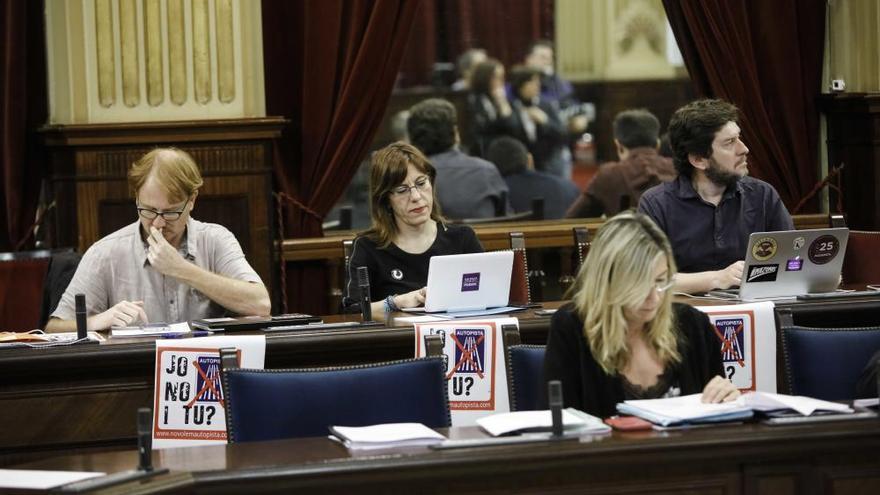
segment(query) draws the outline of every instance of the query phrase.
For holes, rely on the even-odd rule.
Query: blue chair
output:
[[[794,325],[781,318],[780,333],[786,394],[802,395],[825,400],[852,400],[855,396],[856,384],[868,360],[880,347],[880,326],[843,328],[817,328]]]
[[[509,400],[511,411],[535,410],[546,409],[544,394],[546,387],[546,382],[544,378],[544,365],[545,345],[522,345],[517,327],[513,325],[505,325],[502,329],[502,334],[505,350]]]
[[[367,365],[312,369],[291,369],[261,370],[227,367],[228,360],[224,360],[223,383],[226,405],[228,438],[230,443],[300,437],[328,435],[330,425],[363,426],[382,423],[419,422],[433,428],[451,426],[444,362],[442,358],[428,357]]]

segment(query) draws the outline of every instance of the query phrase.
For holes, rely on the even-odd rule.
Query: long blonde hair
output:
[[[594,358],[606,373],[614,375],[622,371],[628,363],[630,356],[626,338],[628,327],[624,310],[635,308],[642,304],[651,290],[655,290],[654,267],[659,257],[665,255],[670,281],[676,270],[670,244],[664,233],[645,215],[628,210],[610,219],[599,229],[569,294],[578,314],[584,322],[583,332]],[[681,358],[677,350],[678,334],[671,306],[672,290],[663,292],[657,315],[646,326],[646,340],[663,364],[679,362]]]

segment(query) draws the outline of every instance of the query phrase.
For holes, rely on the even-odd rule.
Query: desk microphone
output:
[[[151,461],[152,446],[151,442],[152,412],[150,408],[139,408],[137,412],[137,432],[139,460],[138,470],[148,472],[153,471],[152,460]]]
[[[87,339],[87,314],[85,298],[85,294],[80,293],[75,295],[75,314],[76,320],[77,340]]]
[[[358,285],[360,293],[360,303],[363,322],[372,321],[371,304],[370,289],[368,269],[365,265],[357,268]]]
[[[548,383],[548,401],[551,412],[552,424],[552,436],[558,438],[563,436],[563,424],[562,415],[563,399],[561,386],[561,382],[558,380],[553,380]]]

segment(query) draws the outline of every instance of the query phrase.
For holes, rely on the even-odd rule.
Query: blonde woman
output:
[[[547,380],[562,380],[565,405],[602,417],[615,415],[616,404],[627,399],[657,398],[702,393],[704,402],[730,401],[739,396],[739,392],[730,381],[722,377],[720,345],[705,314],[690,306],[672,302],[671,290],[675,267],[669,243],[663,232],[645,215],[626,211],[608,220],[598,233],[571,291],[572,301],[553,316],[545,357],[545,376]]]
[[[357,267],[368,267],[370,286],[372,315],[378,319],[387,313],[424,304],[429,263],[431,256],[480,252],[484,251],[471,227],[460,225],[447,225],[440,211],[435,187],[436,170],[427,158],[413,145],[397,141],[375,152],[371,160],[370,191],[372,227],[354,240],[348,266],[348,280],[343,303],[347,311],[360,310],[358,303],[360,295],[357,283]]]

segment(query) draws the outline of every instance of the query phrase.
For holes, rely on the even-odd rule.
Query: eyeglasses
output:
[[[654,285],[654,289],[661,295],[674,286],[675,281],[671,279],[667,281],[656,282]]]
[[[411,194],[413,188],[421,193],[430,190],[431,186],[429,178],[425,176],[423,176],[416,179],[413,186],[406,185],[404,184],[396,187],[391,190],[391,195],[397,197],[402,197]]]
[[[189,200],[187,200],[182,206],[179,211],[165,211],[161,212],[148,208],[137,206],[137,210],[140,216],[146,219],[152,220],[161,215],[164,221],[177,221],[185,210]]]

